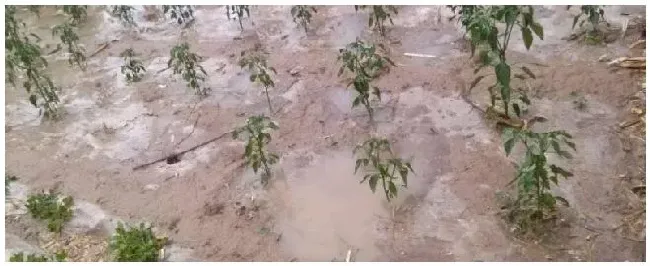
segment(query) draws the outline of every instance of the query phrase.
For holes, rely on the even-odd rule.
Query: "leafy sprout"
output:
[[[117,17],[123,24],[131,26],[136,26],[136,24],[133,18],[133,12],[134,8],[132,6],[124,5],[114,5],[116,6],[112,6],[110,13],[113,17]]]
[[[392,6],[373,5],[372,7],[371,5],[372,11],[369,16],[368,25],[369,27],[373,27],[378,30],[383,37],[386,32],[385,23],[387,19],[393,26],[393,21],[391,16],[391,12],[392,13],[397,16],[398,12],[396,7]],[[363,5],[355,5],[355,10],[357,11],[360,9],[365,9],[369,6]]]
[[[122,223],[118,223],[115,234],[111,237],[110,247],[114,260],[118,262],[156,262],[160,260],[160,251],[166,244],[168,240],[167,238],[159,238],[155,236],[151,228],[142,223],[137,227],[132,227],[126,228]]]
[[[127,82],[137,82],[141,80],[142,76],[146,70],[143,65],[142,61],[136,58],[135,52],[130,48],[123,51],[120,56],[124,58],[124,65],[121,66],[121,73],[125,75]]]
[[[312,14],[311,12],[316,13],[317,13],[316,8],[312,6],[300,5],[296,5],[291,8],[291,14],[295,23],[303,27],[306,33],[308,30],[307,25],[311,22]]]
[[[353,87],[358,94],[354,100],[352,106],[354,107],[360,104],[363,104],[369,115],[370,120],[373,121],[373,110],[370,103],[370,94],[375,95],[381,102],[381,93],[378,87],[374,86],[371,87],[370,82],[374,79],[379,76],[381,71],[385,70],[389,65],[396,66],[388,57],[377,54],[376,48],[374,44],[368,44],[358,39],[356,41],[347,45],[345,49],[340,49],[338,59],[343,65],[339,68],[338,76],[342,75],[346,69],[354,75],[353,79],[348,85],[353,85]]]
[[[170,17],[175,20],[179,25],[182,24],[187,23],[193,20],[194,20],[194,11],[192,6],[190,5],[163,5],[163,13],[166,14],[170,14]]]
[[[558,201],[568,204],[565,199],[550,194],[551,183],[557,185],[560,177],[568,178],[574,174],[554,164],[548,162],[548,154],[553,153],[562,158],[571,159],[572,155],[562,147],[567,146],[576,151],[575,144],[571,141],[572,136],[564,131],[556,131],[541,133],[535,133],[528,129],[518,129],[509,127],[503,130],[503,141],[506,154],[510,154],[516,143],[521,142],[525,148],[524,162],[517,166],[517,177],[512,181],[517,183],[517,198],[508,213],[508,219],[516,224],[521,233],[536,229],[536,225],[553,215]]]
[[[73,213],[72,208],[74,204],[72,197],[59,197],[59,194],[51,191],[48,193],[41,193],[30,195],[27,200],[27,208],[32,217],[38,219],[47,221],[47,227],[52,232],[60,233],[65,223],[71,219]]]
[[[390,144],[388,140],[384,138],[376,138],[372,137],[353,149],[355,154],[362,153],[355,162],[355,175],[361,167],[368,169],[360,183],[367,181],[374,194],[378,182],[381,182],[382,188],[386,197],[389,202],[393,198],[397,197],[397,187],[396,183],[401,181],[401,184],[406,188],[408,183],[407,180],[409,171],[413,172],[411,164],[400,158],[395,157],[391,150]]]
[[[264,87],[270,114],[273,114],[273,111],[268,92],[268,87],[274,87],[275,83],[269,74],[273,71],[273,74],[277,74],[276,70],[272,67],[268,66],[266,58],[261,54],[257,54],[251,53],[247,54],[242,50],[241,55],[242,57],[239,62],[240,67],[246,68],[251,72],[250,81],[259,83]]]
[[[5,195],[6,199],[8,197],[10,192],[9,193],[10,184],[13,182],[17,181],[19,179],[15,176],[7,173],[5,175]]]
[[[40,48],[37,43],[41,40],[37,35],[24,33],[25,23],[15,18],[16,6],[5,6],[5,70],[6,80],[14,86],[16,85],[18,72],[23,72],[26,76],[22,79],[22,84],[29,95],[29,102],[36,107],[41,107],[45,117],[50,118],[54,118],[58,116],[58,105],[59,99],[57,93],[58,88],[54,84],[49,76],[46,74],[47,62],[41,54]],[[39,98],[43,101],[39,104]]]
[[[245,125],[234,130],[231,136],[236,139],[243,135],[247,141],[245,148],[244,157],[247,165],[252,166],[254,173],[257,173],[258,169],[263,166],[265,172],[262,176],[262,184],[267,184],[268,180],[271,175],[270,165],[276,164],[280,157],[273,153],[268,152],[267,147],[268,144],[271,140],[271,136],[270,132],[279,128],[276,122],[273,121],[268,117],[261,115],[257,116],[252,116],[247,119]]]
[[[207,95],[208,89],[202,86],[202,84],[205,80],[207,74],[203,67],[198,63],[203,59],[198,54],[189,51],[190,48],[188,43],[183,43],[172,48],[170,52],[171,56],[167,66],[173,67],[173,74],[181,74],[182,78],[186,81],[188,87],[194,89],[197,94],[203,96]]]
[[[87,69],[86,68],[86,64],[85,49],[79,45],[79,37],[74,29],[74,24],[69,23],[65,22],[65,23],[55,26],[52,31],[53,36],[59,36],[62,43],[67,46],[67,52],[70,54],[68,60],[70,65],[76,65],[83,70]],[[58,44],[58,49],[60,49],[60,44]]]
[[[228,19],[237,19],[239,22],[240,28],[243,32],[243,28],[242,19],[245,13],[247,15],[246,16],[250,18],[250,14],[249,7],[248,5],[227,5],[226,8],[226,14]]]

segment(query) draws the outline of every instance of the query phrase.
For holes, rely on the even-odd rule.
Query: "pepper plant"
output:
[[[160,250],[167,244],[168,240],[167,238],[159,238],[155,236],[151,228],[142,223],[137,227],[130,227],[126,228],[122,223],[118,223],[115,234],[112,237],[110,243],[110,247],[113,259],[118,262],[156,262],[161,260],[160,255]]]
[[[79,45],[79,37],[75,31],[74,24],[66,22],[65,23],[55,26],[52,31],[53,36],[59,36],[62,44],[67,46],[67,52],[70,54],[68,59],[70,66],[77,65],[81,69],[85,71],[86,65],[85,49]],[[57,50],[61,49],[61,44],[57,44]]]
[[[262,54],[256,53],[250,53],[247,55],[243,50],[241,53],[241,58],[239,62],[240,67],[246,68],[251,72],[250,79],[251,82],[256,82],[262,85],[264,88],[269,108],[270,114],[273,114],[273,111],[268,92],[268,87],[274,87],[275,84],[270,75],[269,75],[271,71],[273,74],[277,74],[276,70],[272,67],[268,66],[266,58]]]
[[[45,117],[50,118],[54,118],[58,116],[58,107],[59,99],[57,93],[58,89],[54,84],[46,71],[48,64],[42,55],[38,43],[40,39],[37,35],[25,32],[25,23],[15,17],[16,7],[7,5],[5,8],[5,71],[6,81],[15,86],[18,81],[17,76],[24,72],[24,78],[21,78],[22,84],[29,95],[28,99],[31,104],[36,107],[40,107]]]
[[[72,18],[71,19],[70,23],[75,26],[77,26],[81,23],[85,22],[87,18],[87,6],[83,5],[64,5],[63,8],[64,13],[70,16]]]
[[[118,18],[123,24],[131,26],[136,26],[136,24],[134,20],[133,19],[133,12],[134,8],[132,6],[124,5],[114,5],[116,6],[112,6],[110,13],[112,16]]]
[[[459,10],[459,20],[469,35],[472,55],[478,50],[483,64],[475,72],[484,66],[493,66],[497,82],[490,90],[492,108],[496,105],[497,94],[491,89],[495,88],[499,90],[504,113],[508,116],[511,107],[520,116],[521,105],[511,106],[513,90],[511,86],[511,67],[506,60],[506,52],[515,27],[519,28],[526,49],[530,49],[533,42],[533,32],[540,40],[544,37],[543,26],[534,20],[534,10],[532,6],[449,6],[454,11]],[[521,68],[528,75],[534,79],[534,74],[527,68]],[[505,29],[500,33],[497,23],[505,25]],[[472,84],[474,85],[479,81],[481,76]]]
[[[74,204],[72,197],[60,197],[58,193],[51,191],[48,193],[41,193],[30,195],[27,200],[27,208],[32,217],[38,219],[47,221],[47,226],[50,231],[59,233],[62,231],[64,224],[72,218],[73,213],[72,208]]]
[[[246,16],[250,18],[250,14],[249,7],[248,5],[227,5],[226,8],[226,14],[228,19],[234,19],[236,18],[239,22],[240,27],[243,32],[243,28],[242,19],[245,13],[247,15]]]
[[[380,32],[380,33],[384,37],[386,32],[385,23],[387,19],[392,25],[394,24],[391,17],[391,13],[397,16],[398,12],[396,6],[390,6],[374,5],[370,7],[373,9],[369,15],[368,26],[373,27]],[[365,5],[355,5],[355,10],[365,9],[369,7]]]
[[[551,182],[557,186],[560,177],[568,178],[574,174],[554,164],[548,162],[547,155],[553,153],[562,158],[571,159],[572,155],[561,147],[566,145],[575,151],[575,144],[571,141],[572,136],[564,131],[556,131],[540,133],[533,132],[525,127],[521,129],[509,127],[503,130],[503,139],[505,152],[508,156],[517,142],[524,144],[525,150],[523,162],[517,166],[517,174],[515,180],[517,188],[517,198],[510,207],[507,214],[508,220],[516,225],[516,229],[523,233],[536,229],[540,223],[554,216],[557,200],[567,204],[566,200],[560,197],[554,196],[550,193]]]
[[[137,82],[141,80],[142,76],[146,70],[143,65],[142,61],[137,58],[136,57],[135,53],[132,48],[130,48],[123,51],[120,56],[124,58],[124,65],[121,66],[121,73],[125,75],[127,82]]]
[[[298,25],[303,27],[306,33],[308,30],[307,25],[311,22],[312,14],[311,12],[316,13],[318,13],[317,12],[316,8],[312,6],[300,5],[296,5],[291,8],[291,14],[293,18],[294,23],[298,24]]]
[[[353,100],[352,107],[362,104],[367,110],[371,123],[373,120],[373,111],[370,100],[370,95],[373,94],[381,101],[381,93],[378,87],[374,86],[371,87],[370,82],[381,74],[381,72],[389,67],[389,65],[396,66],[388,57],[377,54],[376,48],[374,44],[369,44],[357,39],[356,41],[347,45],[345,49],[340,49],[338,59],[343,64],[340,68],[338,74],[340,77],[346,69],[355,76],[348,86],[353,85],[353,87],[358,94],[356,98]]]
[[[179,25],[185,23],[186,23],[194,19],[194,14],[193,16],[194,11],[192,6],[190,5],[163,5],[163,13],[166,14],[170,14],[170,17],[175,20]]]
[[[355,175],[361,167],[367,168],[366,173],[360,183],[367,181],[371,190],[374,194],[378,182],[380,181],[387,200],[389,201],[397,196],[397,187],[396,183],[401,181],[402,186],[407,187],[407,180],[409,171],[413,172],[411,164],[396,156],[392,153],[390,144],[388,140],[384,138],[377,138],[373,137],[356,146],[353,152],[356,154],[360,151],[362,153],[355,162]]]
[[[591,24],[589,28],[586,33],[586,40],[590,40],[588,41],[595,44],[602,41],[602,33],[599,31],[598,26],[600,22],[605,21],[604,14],[604,10],[602,6],[594,5],[584,5],[580,7],[581,13],[575,16],[573,20],[572,29],[579,23],[579,27],[583,26],[585,22],[589,22]],[[567,10],[571,8],[571,5],[567,6]]]
[[[198,63],[203,58],[195,53],[190,52],[190,48],[188,43],[183,43],[172,48],[170,52],[170,58],[168,62],[168,67],[173,67],[173,74],[181,74],[182,78],[187,82],[187,86],[195,91],[199,95],[206,96],[209,88],[202,87],[201,83],[205,81],[207,74],[203,67]]]
[[[277,163],[279,156],[267,150],[267,146],[271,139],[270,132],[279,128],[276,122],[273,121],[268,117],[261,115],[257,116],[251,116],[246,121],[246,125],[235,129],[232,133],[232,137],[236,139],[243,134],[247,141],[245,148],[244,157],[246,164],[253,168],[254,173],[257,173],[258,169],[262,166],[264,167],[264,173],[261,180],[263,184],[267,184],[268,180],[271,175],[270,165]]]

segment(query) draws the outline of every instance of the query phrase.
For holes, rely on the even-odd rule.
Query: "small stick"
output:
[[[133,171],[148,167],[149,166],[165,160],[170,157],[175,156],[177,157],[182,155],[188,152],[193,151],[200,147],[204,146],[210,143],[220,139],[232,133],[232,131],[230,131],[222,134],[209,140],[205,141],[190,148],[186,150],[181,151],[174,154],[170,155],[164,157],[151,162],[139,165],[133,168]]]
[[[351,249],[350,249],[347,251],[346,262],[350,262],[351,256]]]

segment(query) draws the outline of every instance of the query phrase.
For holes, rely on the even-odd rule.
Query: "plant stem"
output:
[[[265,92],[270,112],[270,115],[273,115],[272,104],[271,106],[270,98],[268,92],[268,88],[267,86],[263,87],[265,88]]]

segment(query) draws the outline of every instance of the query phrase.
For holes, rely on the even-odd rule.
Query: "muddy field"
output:
[[[31,107],[24,90],[6,84],[5,101],[6,170],[18,176],[5,210],[6,253],[22,250],[54,250],[53,246],[67,244],[71,260],[105,260],[106,238],[118,221],[148,222],[173,242],[165,251],[171,261],[343,261],[349,249],[354,261],[645,261],[645,225],[628,221],[646,202],[629,188],[645,184],[645,134],[619,128],[620,123],[630,118],[631,98],[646,100],[640,84],[644,74],[625,69],[610,68],[599,57],[642,56],[642,49],[630,50],[627,46],[642,37],[631,29],[625,36],[605,45],[592,45],[564,39],[572,33],[571,24],[576,10],[567,11],[563,6],[537,6],[536,16],[545,29],[544,41],[536,40],[528,52],[519,36],[514,36],[509,62],[529,64],[538,77],[527,81],[533,92],[530,112],[549,118],[539,130],[565,129],[574,136],[578,152],[566,165],[575,175],[553,190],[569,201],[555,230],[537,241],[525,241],[512,235],[498,215],[497,195],[515,175],[514,156],[506,157],[498,130],[459,96],[474,78],[474,65],[459,23],[449,22],[450,10],[437,6],[401,6],[384,40],[368,27],[367,12],[356,12],[352,6],[319,6],[307,33],[292,21],[289,6],[264,6],[251,8],[251,18],[243,20],[243,33],[236,21],[228,21],[223,6],[196,7],[194,24],[184,29],[171,20],[150,16],[152,10],[138,7],[134,16],[138,29],[127,29],[99,7],[89,7],[89,21],[80,28],[81,40],[90,54],[108,42],[108,47],[90,58],[85,73],[68,66],[66,57],[58,53],[47,57],[54,82],[62,87],[61,98],[65,113],[61,121],[40,120],[38,109]],[[397,199],[389,204],[380,192],[373,194],[354,172],[353,147],[373,132],[363,108],[350,108],[354,96],[338,73],[340,64],[336,61],[338,50],[358,37],[384,43],[397,66],[375,83],[384,92],[376,113],[376,134],[388,137],[399,156],[411,159],[415,173]],[[251,115],[269,113],[263,88],[249,82],[248,73],[236,65],[240,52],[257,46],[269,52],[269,62],[277,71],[275,86],[269,93],[280,129],[274,133],[270,149],[281,156],[269,185],[264,188],[252,170],[243,166],[243,142],[226,137],[182,155],[176,164],[162,162],[134,170],[137,166],[184,150],[238,127]],[[60,240],[44,234],[44,226],[28,217],[22,205],[28,192],[56,188],[76,200],[75,216]],[[171,47],[185,40],[205,60],[201,63],[208,73],[209,96],[202,99],[192,93],[181,78],[166,69]],[[31,30],[43,38],[42,45],[56,46],[49,27],[65,19],[52,8],[41,10],[40,19],[24,10],[19,13]],[[148,72],[140,83],[128,84],[120,72],[120,52],[131,47],[142,57]],[[605,10],[609,23],[620,25],[638,15],[645,19],[645,7],[609,7]],[[472,98],[483,105],[488,103],[485,85],[474,88]],[[585,98],[587,108],[575,108],[575,93]],[[429,54],[428,58],[407,56],[403,53]]]

